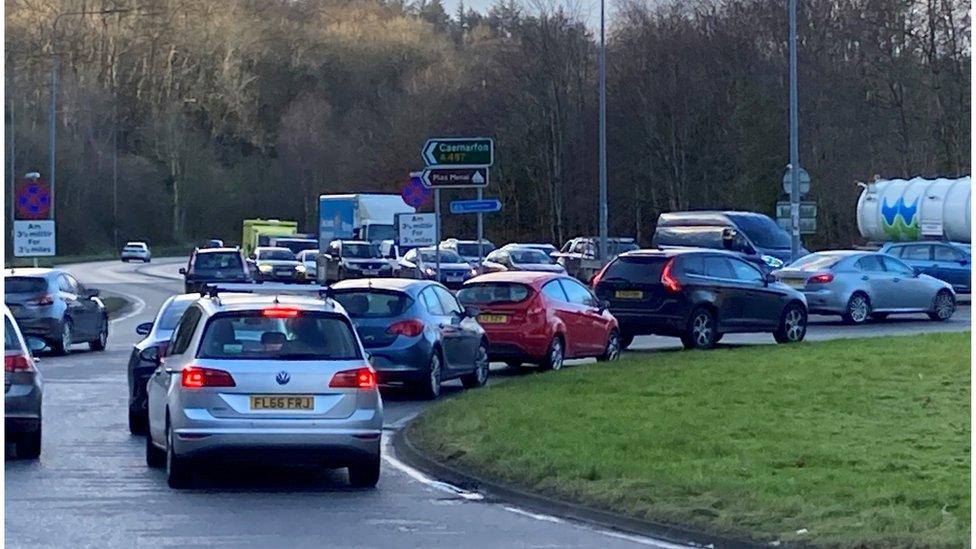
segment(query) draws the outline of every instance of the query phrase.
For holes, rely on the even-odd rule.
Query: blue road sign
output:
[[[484,199],[482,200],[464,200],[452,201],[450,204],[450,212],[453,214],[500,212],[502,204],[498,199]]]

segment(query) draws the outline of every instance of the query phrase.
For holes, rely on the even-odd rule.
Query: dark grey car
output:
[[[405,385],[416,389],[424,398],[433,399],[439,395],[443,381],[459,377],[466,388],[480,387],[486,383],[489,369],[487,337],[476,320],[477,310],[462,307],[453,295],[442,285],[432,281],[404,279],[375,279],[345,280],[332,286],[334,299],[342,304],[352,321],[382,385]]]
[[[75,343],[88,343],[92,351],[103,351],[106,346],[109,326],[108,315],[97,289],[88,289],[70,274],[57,269],[18,269],[6,269],[4,278],[5,302],[25,336],[35,336],[44,340],[56,354],[67,354]]]
[[[127,368],[129,394],[128,421],[130,433],[138,435],[146,434],[147,415],[146,385],[157,366],[157,357],[164,355],[175,328],[187,307],[194,301],[200,298],[199,294],[185,294],[170,297],[161,306],[153,322],[140,323],[136,328],[137,334],[147,336],[132,347]]]
[[[14,443],[18,458],[35,459],[39,457],[41,451],[43,386],[41,376],[36,367],[32,352],[42,349],[44,345],[43,341],[36,338],[30,338],[26,341],[6,306],[4,311],[5,369],[5,430],[6,440]]]

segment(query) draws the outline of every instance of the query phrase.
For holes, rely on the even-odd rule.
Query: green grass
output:
[[[650,520],[682,525],[709,532],[765,540],[803,541],[826,546],[962,546],[968,544],[970,527],[970,338],[969,332],[724,349],[705,352],[660,352],[626,355],[619,363],[586,365],[548,374],[529,375],[443,401],[425,411],[407,432],[416,445],[444,461],[534,491]]]
[[[115,318],[129,308],[130,302],[122,297],[105,295],[100,298],[106,309],[110,318]]]

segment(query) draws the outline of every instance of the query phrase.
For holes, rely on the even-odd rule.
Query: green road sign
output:
[[[493,139],[480,137],[478,138],[432,138],[427,141],[422,151],[422,156],[427,166],[432,167],[457,167],[490,166],[493,162]]]

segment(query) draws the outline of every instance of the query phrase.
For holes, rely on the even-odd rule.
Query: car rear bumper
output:
[[[43,391],[39,381],[31,384],[12,384],[5,392],[5,426],[6,432],[34,432],[40,427],[41,419],[42,397]]]
[[[635,335],[655,335],[678,336],[684,333],[687,326],[687,315],[678,313],[669,314],[651,313],[645,311],[610,309],[611,314],[617,319],[620,332],[624,334]]]
[[[335,457],[339,462],[348,458],[379,456],[382,430],[382,414],[367,410],[358,410],[351,417],[343,420],[280,420],[216,419],[209,421],[192,421],[175,428],[176,439],[174,447],[177,454],[187,456],[219,455],[241,457],[279,451],[311,452],[321,458]]]
[[[413,342],[401,335],[392,345],[385,347],[367,348],[373,368],[377,373],[378,383],[383,386],[406,384],[426,379],[426,374],[431,358],[433,350],[433,344],[423,337],[412,338]]]
[[[47,340],[60,338],[61,330],[61,323],[59,318],[49,317],[29,317],[21,316],[15,318],[21,331],[24,336],[36,336]]]
[[[822,314],[837,315],[845,313],[847,308],[848,296],[840,294],[836,290],[826,289],[818,289],[816,290],[801,290],[807,301],[808,312],[812,314]]]
[[[532,333],[527,326],[507,328],[494,327],[490,325],[483,325],[489,346],[489,360],[498,360],[502,361],[517,359],[538,360],[546,356],[551,337],[546,332]]]

